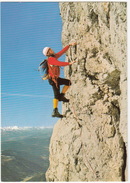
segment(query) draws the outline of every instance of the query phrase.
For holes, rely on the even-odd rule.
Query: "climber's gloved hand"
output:
[[[68,64],[71,65],[77,61],[73,61]]]
[[[71,43],[70,42],[69,46],[74,46],[78,44],[75,42]]]

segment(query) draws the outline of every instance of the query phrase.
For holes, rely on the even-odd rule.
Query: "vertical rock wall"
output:
[[[67,116],[59,121],[55,125],[50,145],[50,166],[46,174],[47,181],[123,181],[127,179],[126,169],[127,151],[127,134],[126,93],[127,71],[126,66],[127,62],[126,53],[126,28],[126,9],[127,4],[124,2],[95,2],[62,2],[60,5],[61,16],[63,21],[63,29],[62,36],[63,46],[67,45],[70,41],[76,41],[78,44],[67,52],[66,57],[66,61],[71,61],[75,60],[78,62],[70,66],[65,68],[65,77],[71,79],[72,85],[66,95],[67,98],[70,98],[70,102],[66,104],[63,104],[63,113]]]

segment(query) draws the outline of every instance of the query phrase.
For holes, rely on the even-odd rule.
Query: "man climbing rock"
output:
[[[69,46],[74,46],[77,44],[75,43],[71,43],[61,50],[60,52],[56,53],[49,47],[45,47],[43,50],[43,54],[48,57],[47,61],[48,67],[48,74],[49,78],[48,80],[50,85],[52,86],[54,94],[53,105],[53,110],[52,117],[57,117],[62,118],[63,116],[58,111],[58,102],[61,101],[65,102],[69,102],[69,99],[65,98],[65,94],[69,87],[70,87],[71,83],[71,81],[67,79],[58,77],[60,76],[60,66],[64,66],[71,65],[76,62],[75,61],[69,62],[63,62],[56,60],[60,57],[71,47]],[[64,85],[63,89],[62,90],[60,94],[60,85]]]

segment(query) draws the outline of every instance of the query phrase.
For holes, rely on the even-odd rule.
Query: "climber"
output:
[[[54,94],[53,105],[53,110],[52,117],[57,117],[62,118],[63,116],[58,111],[58,102],[61,101],[65,102],[69,102],[69,99],[65,98],[65,94],[71,84],[71,81],[67,79],[58,77],[60,76],[60,66],[64,66],[71,65],[77,61],[67,62],[63,62],[56,60],[60,57],[68,50],[70,46],[73,46],[77,44],[75,43],[71,43],[61,50],[60,52],[56,53],[49,47],[45,47],[43,50],[43,54],[48,57],[47,61],[48,65],[48,73],[49,77],[48,80],[50,85],[52,86]],[[64,86],[61,93],[60,92],[60,85],[64,85]]]

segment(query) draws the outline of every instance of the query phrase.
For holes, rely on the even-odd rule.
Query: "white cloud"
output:
[[[47,98],[53,98],[53,96],[45,95],[40,95],[26,94],[12,93],[2,93],[2,95],[9,96],[13,96],[26,97],[33,97],[36,98],[34,97]]]
[[[52,126],[47,126],[43,127],[45,126],[37,127],[24,127],[12,126],[8,126],[6,127],[0,127],[1,130],[4,131],[11,131],[16,130],[14,131],[18,130],[16,131],[21,130],[31,130],[34,129],[32,130],[36,129],[34,130],[38,129],[36,130],[45,129],[50,129],[54,127]]]

